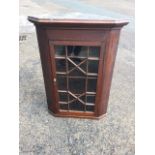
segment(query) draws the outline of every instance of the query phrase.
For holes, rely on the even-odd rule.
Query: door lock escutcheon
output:
[[[56,82],[56,78],[54,78],[53,80],[54,84]]]

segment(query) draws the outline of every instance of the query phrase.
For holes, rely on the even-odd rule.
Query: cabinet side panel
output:
[[[107,110],[107,107],[109,98],[111,83],[112,82],[113,70],[115,62],[117,51],[118,43],[120,34],[120,30],[111,30],[107,38],[105,48],[105,52],[103,60],[103,66],[101,75],[100,75],[102,79],[102,84],[101,84],[99,89],[100,89],[98,96],[99,96],[98,100],[98,104],[97,115],[100,115],[98,116],[105,114]]]
[[[54,112],[58,111],[57,110],[56,105],[56,100],[55,102],[56,98],[55,99],[56,92],[54,90],[54,85],[52,77],[53,77],[51,62],[50,53],[49,43],[48,39],[46,35],[46,29],[40,28],[42,27],[37,26],[37,29],[36,27],[38,42],[39,46],[40,56],[42,67],[43,74],[45,87],[47,99],[47,101],[49,109],[53,111]]]

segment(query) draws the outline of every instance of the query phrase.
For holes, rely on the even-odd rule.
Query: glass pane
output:
[[[77,101],[81,103],[85,104],[85,97],[86,99],[85,95],[82,95],[81,98],[79,94],[77,95],[78,94],[74,94],[75,96],[74,98],[73,96],[69,94],[69,103],[73,103],[71,102]],[[76,98],[77,96],[79,99],[79,100]]]
[[[96,89],[97,79],[88,79],[87,91],[90,92],[96,92]]]
[[[85,76],[85,73],[82,71],[76,68],[68,74],[70,75],[68,76]]]
[[[87,70],[87,61],[86,61],[80,65],[80,68],[86,72]]]
[[[67,93],[59,93],[59,100],[62,101],[67,102],[68,100]]]
[[[68,61],[66,62],[68,62],[69,74],[69,75],[74,76],[85,76],[86,74],[86,59],[72,58],[70,58],[72,62]],[[79,59],[80,61],[80,62],[76,60]],[[77,65],[79,66],[76,66]]]
[[[67,80],[65,76],[63,76],[57,75],[57,85],[59,90],[66,90],[67,88]]]
[[[86,55],[87,47],[79,46],[67,46],[67,51],[68,49],[67,55],[70,57],[86,57]]]
[[[68,51],[67,55],[68,53],[68,56],[79,56],[79,55],[81,51],[81,46],[69,46],[67,47]]]
[[[87,46],[84,46],[81,48],[80,57],[87,57],[88,47]]]
[[[55,55],[58,56],[65,56],[66,55],[65,52],[65,46],[55,46]]]
[[[94,112],[95,108],[94,110],[94,106],[86,106],[86,111],[89,111]]]
[[[84,102],[86,101],[86,96],[84,95],[79,98]]]
[[[57,59],[55,60],[56,64],[56,71],[61,72],[66,72],[66,60],[64,59]]]
[[[68,110],[68,104],[60,104],[60,109],[64,110]]]
[[[90,47],[89,50],[89,56],[92,57],[99,57],[99,49],[101,48],[97,47]]]
[[[80,79],[73,78],[69,78],[69,89],[72,93],[79,94],[85,92],[85,79],[80,78]]]
[[[67,110],[87,111],[91,111],[94,112],[95,102],[95,96],[97,96],[92,94],[94,93],[95,95],[96,91],[97,78],[98,68],[98,61],[100,49],[99,47],[79,46],[55,46],[55,56],[56,56],[55,60],[57,76],[57,84],[58,90],[62,90],[62,92],[58,91],[59,99],[60,109]],[[87,81],[87,87],[86,84],[86,79]],[[88,92],[94,92],[92,93],[88,94],[90,93]]]
[[[69,102],[70,102],[76,98],[74,97],[73,96],[69,94]]]
[[[88,63],[88,72],[91,73],[98,73],[98,61],[94,60],[89,60]]]
[[[69,71],[70,70],[74,68],[75,68],[75,64],[74,66],[70,61],[67,60],[68,66]]]
[[[84,110],[84,105],[78,101],[75,101],[69,104],[70,111],[71,110],[85,111]]]
[[[70,58],[70,62],[69,60],[67,60],[69,69],[75,68],[77,64],[78,65],[81,61],[81,60],[77,58]]]
[[[90,95],[92,96],[88,95],[87,96],[87,103],[93,103],[94,105],[95,101],[95,95]]]
[[[74,49],[73,51],[74,46],[67,46],[67,56],[73,56],[74,54]]]

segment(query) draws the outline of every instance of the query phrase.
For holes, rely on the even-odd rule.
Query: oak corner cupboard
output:
[[[46,93],[48,106],[49,111],[55,116],[69,117],[92,118],[98,119],[103,117],[106,114],[109,96],[112,77],[115,60],[120,33],[121,28],[129,23],[127,21],[115,20],[101,20],[59,19],[45,19],[30,17],[27,19],[34,24],[36,28],[37,35],[39,47],[45,86]]]

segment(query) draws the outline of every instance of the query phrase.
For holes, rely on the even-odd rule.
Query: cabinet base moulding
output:
[[[57,117],[62,117],[75,118],[89,119],[99,120],[105,117],[107,115],[105,114],[104,114],[100,116],[93,116],[95,115],[91,116],[87,115],[83,116],[81,115],[77,115],[73,113],[73,114],[68,113],[67,115],[65,114],[60,113],[62,112],[54,113],[49,109],[48,108],[48,112],[54,116]]]

